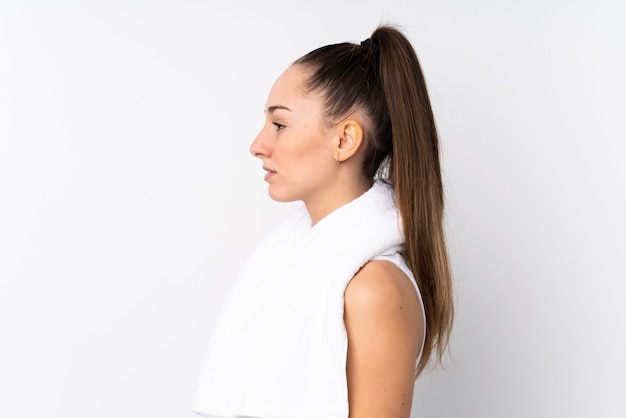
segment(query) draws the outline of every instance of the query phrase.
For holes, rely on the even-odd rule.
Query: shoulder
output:
[[[351,417],[408,417],[410,412],[417,356],[421,347],[421,338],[423,331],[422,310],[416,290],[409,277],[399,268],[389,261],[377,260],[369,262],[356,274],[348,285],[345,293],[344,320],[348,337],[347,370],[349,407]]]
[[[411,278],[406,275],[401,269],[391,262],[383,260],[374,260],[368,262],[359,270],[348,284],[344,297],[347,309],[394,309],[415,308],[415,314],[420,312],[420,304],[418,296]],[[414,315],[416,320],[421,320],[421,315]]]

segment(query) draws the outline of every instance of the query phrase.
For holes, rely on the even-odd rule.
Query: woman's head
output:
[[[362,142],[364,117],[357,111],[338,121],[329,116],[325,108],[323,95],[306,87],[311,72],[303,65],[292,65],[276,81],[271,89],[265,109],[266,123],[250,147],[251,153],[263,160],[264,168],[268,173],[265,178],[269,185],[269,195],[276,201],[304,201],[314,221],[326,215],[338,206],[347,202],[371,186],[363,181],[361,173],[362,157],[361,146]]]

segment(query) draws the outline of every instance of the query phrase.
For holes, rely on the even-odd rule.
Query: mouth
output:
[[[276,175],[276,171],[270,169],[266,167],[263,167],[263,169],[267,172],[264,178],[265,181],[268,181],[275,173]]]

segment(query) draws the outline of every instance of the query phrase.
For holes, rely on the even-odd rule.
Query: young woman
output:
[[[408,40],[396,29],[383,25],[361,44],[342,43],[318,48],[299,59],[276,80],[265,107],[266,123],[249,150],[262,161],[270,197],[278,201],[303,201],[302,209],[270,235],[244,267],[224,307],[210,343],[194,406],[195,413],[211,417],[263,417],[316,418],[410,417],[414,380],[433,359],[440,360],[447,345],[453,317],[452,286],[443,229],[443,196],[437,134],[426,87],[416,54]]]

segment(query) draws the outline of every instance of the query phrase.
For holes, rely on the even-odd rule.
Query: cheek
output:
[[[306,130],[306,134],[300,137],[302,140],[298,152],[301,158],[305,158],[313,164],[317,164],[328,159],[332,159],[332,148],[331,144],[332,142],[328,134],[320,130],[319,125],[315,125]]]
[[[296,168],[303,165],[307,165],[311,162],[317,159],[317,155],[320,154],[321,149],[320,142],[318,139],[310,135],[304,134],[291,137],[282,146],[280,152],[284,162]]]
[[[299,129],[289,131],[288,134],[279,139],[274,150],[274,156],[279,159],[283,168],[289,167],[290,171],[305,171],[307,176],[311,175],[311,170],[316,170],[327,161],[334,162],[333,157],[333,152],[328,133],[321,131],[319,124],[315,123],[310,123],[300,127]]]

